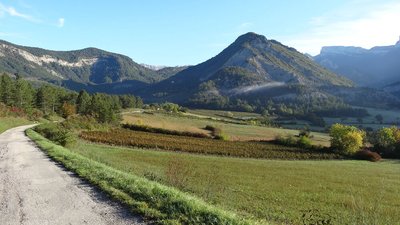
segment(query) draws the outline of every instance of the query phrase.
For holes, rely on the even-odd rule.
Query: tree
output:
[[[112,123],[117,121],[120,119],[114,104],[113,101],[113,97],[108,96],[108,95],[96,93],[92,96],[90,105],[88,109],[88,113],[95,117],[96,120],[102,123]]]
[[[377,114],[375,117],[375,118],[381,125],[383,122],[383,116],[381,114]]]
[[[353,154],[359,150],[363,145],[363,141],[365,137],[365,132],[353,126],[348,126],[340,124],[334,124],[330,129],[331,143],[331,147],[343,153],[348,154]]]
[[[11,105],[13,105],[13,98],[12,96],[14,88],[14,83],[10,77],[4,73],[1,77],[0,83],[1,89],[0,98],[3,103],[10,106]]]
[[[73,104],[69,104],[71,103],[64,102],[61,108],[61,115],[65,118],[67,118],[75,114],[76,114],[76,106]]]
[[[379,152],[381,152],[390,155],[399,154],[400,156],[400,129],[395,126],[387,128],[383,128],[376,132],[374,142],[374,148]]]
[[[37,92],[36,103],[37,107],[41,110],[46,114],[55,113],[56,109],[56,105],[57,103],[58,97],[56,89],[48,85],[44,85],[39,88]]]
[[[91,103],[91,98],[89,94],[84,90],[81,90],[78,95],[76,103],[77,111],[78,113],[83,115],[88,113],[89,107]]]
[[[14,86],[13,92],[12,96],[14,105],[25,110],[30,109],[33,107],[34,95],[35,92],[30,83],[18,76]]]

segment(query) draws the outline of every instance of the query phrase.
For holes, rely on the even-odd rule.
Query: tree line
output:
[[[22,111],[29,116],[36,117],[52,115],[59,115],[65,118],[75,114],[86,115],[94,117],[98,122],[107,123],[115,122],[119,120],[119,116],[118,112],[122,109],[135,107],[139,108],[143,108],[143,100],[139,97],[131,95],[111,95],[100,93],[90,94],[83,90],[78,93],[47,84],[43,85],[38,88],[34,88],[31,83],[17,75],[15,80],[5,73],[0,76],[0,103],[11,108],[14,111]]]

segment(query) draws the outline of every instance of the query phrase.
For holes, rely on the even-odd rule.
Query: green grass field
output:
[[[121,202],[126,207],[150,221],[149,224],[171,225],[188,224],[232,225],[249,225],[254,223],[250,220],[244,219],[233,213],[207,203],[199,198],[176,189],[127,172],[122,171],[93,160],[55,144],[30,129],[25,132],[49,157],[65,166],[65,168],[76,173],[79,177],[88,181],[99,188],[113,198]]]
[[[27,119],[22,118],[10,117],[1,117],[0,120],[0,134],[7,130],[8,129],[15,127],[24,125],[31,124],[32,122],[27,120]]]
[[[296,135],[300,132],[296,130],[278,128],[247,125],[224,122],[209,119],[180,116],[171,115],[159,113],[150,114],[142,113],[125,113],[123,116],[123,123],[137,123],[160,128],[192,132],[201,133],[208,133],[203,129],[206,125],[210,125],[221,128],[225,134],[229,136],[230,140],[237,140],[241,141],[254,140],[273,140],[278,135],[286,136],[287,135]],[[311,139],[314,144],[319,145],[328,146],[330,138],[327,134],[323,133],[312,132],[313,138]],[[205,112],[210,113],[210,109]],[[219,114],[219,111],[215,112]]]
[[[253,218],[260,221],[271,221],[277,224],[317,224],[315,223],[305,223],[300,219],[304,213],[311,214],[316,218],[327,219],[332,218],[332,224],[397,224],[400,219],[400,161],[385,161],[377,163],[373,163],[362,161],[296,161],[262,160],[222,157],[207,156],[139,149],[126,148],[95,144],[80,141],[72,151],[122,171],[148,178],[169,185],[174,185],[207,201],[224,209],[233,211],[246,218]]]

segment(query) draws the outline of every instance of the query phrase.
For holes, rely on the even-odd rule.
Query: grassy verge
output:
[[[137,176],[133,174],[129,174],[95,161],[57,145],[51,142],[32,130],[28,130],[27,135],[39,145],[41,149],[47,153],[53,159],[61,163],[68,169],[73,171],[93,184],[99,187],[116,199],[131,207],[135,211],[161,224],[250,224],[250,222],[240,219],[232,213],[221,210],[208,204],[197,198],[174,189]]]
[[[156,133],[152,133],[122,129],[116,129],[108,131],[83,131],[80,135],[81,138],[89,141],[115,145],[149,148],[156,148],[172,151],[178,151],[194,153],[218,155],[239,157],[256,158],[283,159],[334,159],[343,158],[343,156],[327,151],[322,150],[318,151],[313,151],[295,147],[291,147],[270,143],[231,141],[226,141],[182,136],[178,136]]]
[[[385,161],[373,163],[363,161],[341,160],[317,161],[303,161],[261,160],[241,158],[221,157],[158,151],[149,149],[141,149],[118,147],[79,141],[76,147],[71,150],[91,159],[125,172],[158,181],[167,185],[172,185],[202,198],[207,202],[235,212],[245,218],[249,217],[260,220],[274,221],[278,224],[322,224],[322,219],[331,219],[331,224],[397,224],[400,219],[400,161]],[[307,221],[303,221],[304,214],[309,217]]]
[[[15,127],[25,125],[32,124],[32,122],[24,118],[12,117],[4,117],[0,118],[0,134],[9,129]]]

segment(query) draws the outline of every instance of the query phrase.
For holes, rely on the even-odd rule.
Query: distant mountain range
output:
[[[387,46],[379,46],[368,49],[357,47],[335,46],[323,47],[320,54],[314,57],[315,61],[324,67],[338,74],[346,77],[353,81],[357,85],[382,89],[386,89],[390,91],[396,89],[400,90],[399,81],[400,83],[400,39],[395,45]],[[398,85],[398,89],[394,87]]]
[[[139,64],[126,56],[94,48],[86,48],[81,50],[69,51],[53,51],[37,48],[21,46],[0,40],[0,71],[12,74],[18,74],[31,80],[41,80],[57,84],[61,84],[71,88],[78,87],[95,87],[97,84],[100,87],[124,82],[131,83],[135,81],[136,86],[143,84],[142,86],[159,81],[173,75],[185,67],[172,68],[166,67],[159,71]]]
[[[288,47],[274,40],[268,40],[264,36],[253,33],[248,33],[241,36],[234,42],[219,54],[211,59],[197,65],[188,68],[167,79],[153,85],[146,91],[145,95],[151,94],[151,99],[155,101],[164,101],[185,102],[189,99],[197,98],[203,92],[204,96],[202,98],[214,99],[224,97],[235,97],[263,92],[268,92],[268,96],[275,98],[293,98],[294,87],[291,92],[288,87],[299,86],[307,86],[310,91],[318,87],[329,86],[341,86],[348,87],[352,86],[352,82],[345,78],[337,75],[323,68],[308,57],[300,53],[293,48]]]
[[[355,102],[360,103],[369,99],[361,97],[366,93],[374,99],[386,99],[392,103],[394,98],[383,92],[378,92],[371,89],[356,89],[352,81],[335,73],[334,66],[339,64],[335,60],[347,55],[359,55],[371,51],[359,48],[335,47],[324,48],[319,56],[313,58],[279,42],[254,33],[248,33],[239,37],[230,45],[216,56],[204,62],[194,66],[170,67],[161,67],[139,64],[128,57],[94,48],[89,48],[73,51],[53,51],[16,45],[5,41],[0,41],[0,72],[19,75],[33,81],[44,81],[63,86],[75,90],[85,89],[91,92],[103,92],[119,94],[130,93],[140,95],[146,100],[159,102],[170,101],[186,105],[221,107],[229,107],[233,105],[243,105],[262,108],[268,101],[283,102],[292,106],[309,103],[313,107],[326,101],[337,102],[343,99],[348,102]],[[376,55],[388,55],[395,54],[399,48],[395,46],[374,49]],[[400,58],[392,59],[388,56],[386,62],[394,67],[394,62]],[[357,84],[358,80],[348,75]]]

